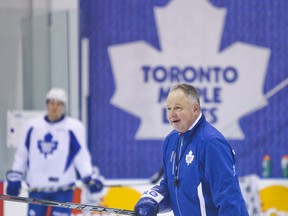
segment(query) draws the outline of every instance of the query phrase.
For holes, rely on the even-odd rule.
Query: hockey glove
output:
[[[93,176],[89,176],[83,179],[83,183],[87,186],[91,194],[92,193],[96,193],[101,192],[103,188],[103,184],[101,180],[97,178],[91,177]]]
[[[164,197],[162,195],[152,188],[153,189],[147,190],[149,191],[144,192],[140,199],[136,204],[134,208],[134,210],[137,216],[156,216],[158,211],[158,206]]]
[[[6,176],[8,183],[6,190],[6,194],[11,195],[18,196],[20,192],[21,188],[22,173],[20,172],[9,170],[6,174]]]

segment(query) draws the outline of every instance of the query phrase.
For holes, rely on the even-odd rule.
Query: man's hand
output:
[[[158,211],[158,206],[161,201],[164,197],[162,195],[152,188],[153,189],[147,190],[149,191],[144,192],[140,199],[137,203],[134,208],[136,215],[141,216],[156,216]]]
[[[6,177],[8,184],[6,190],[6,194],[16,196],[18,196],[21,190],[21,186],[22,174],[23,173],[11,170],[6,173]]]
[[[97,178],[92,178],[92,176],[88,176],[90,177],[87,177],[83,179],[83,183],[87,186],[91,194],[92,193],[96,193],[101,192],[103,188],[103,184],[101,180]]]

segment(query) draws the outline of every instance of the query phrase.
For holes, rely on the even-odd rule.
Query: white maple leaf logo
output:
[[[243,139],[244,135],[238,122],[241,117],[266,105],[267,101],[263,93],[263,85],[270,53],[269,49],[253,46],[239,42],[235,43],[220,53],[219,49],[226,10],[216,8],[205,0],[179,0],[170,2],[165,8],[155,8],[158,31],[161,47],[160,51],[143,41],[133,42],[109,47],[109,54],[115,80],[116,89],[110,103],[141,119],[141,124],[136,134],[136,139],[163,139],[172,129],[170,125],[165,122],[165,97],[171,85],[184,82],[189,82],[200,90],[202,108],[206,118],[228,138],[233,139]]]

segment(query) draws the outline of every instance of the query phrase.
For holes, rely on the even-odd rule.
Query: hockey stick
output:
[[[33,204],[58,207],[73,209],[84,211],[93,211],[111,213],[115,214],[130,215],[136,215],[134,211],[121,209],[116,208],[112,208],[97,206],[82,204],[73,203],[67,202],[66,203],[53,201],[44,200],[35,198],[31,198],[15,196],[0,194],[0,198],[1,200],[17,202]]]
[[[159,171],[154,174],[148,181],[142,182],[122,184],[104,184],[103,186],[108,188],[119,187],[127,187],[138,186],[142,186],[151,184],[155,184],[162,178],[164,171],[164,167],[162,167]],[[58,187],[52,188],[28,188],[27,191],[30,192],[53,192],[61,190],[64,191],[69,190],[73,190],[77,188],[80,188],[84,185],[80,182],[75,185],[69,186],[65,186],[60,188]]]
[[[108,188],[127,187],[139,186],[143,186],[151,184],[156,184],[162,177],[164,173],[164,167],[160,167],[162,168],[157,172],[147,181],[143,182],[139,182],[135,183],[136,182],[124,184],[104,184],[103,186]],[[74,185],[70,186],[71,185],[60,187],[61,188],[57,187],[53,188],[54,187],[46,188],[27,188],[26,190],[29,192],[55,192],[60,190],[64,191],[69,190],[73,190],[77,188],[81,188],[80,189],[83,187],[83,183],[82,182],[78,182]]]
[[[162,177],[164,173],[164,167],[160,167],[162,168],[151,177],[150,178],[147,182],[136,183],[126,184],[107,184],[103,186],[105,187],[122,187],[137,186],[153,184],[156,184]]]

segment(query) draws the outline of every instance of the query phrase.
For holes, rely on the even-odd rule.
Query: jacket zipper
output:
[[[181,213],[178,197],[178,192],[177,194],[178,190],[179,178],[179,177],[180,161],[181,157],[183,142],[184,139],[182,135],[180,135],[180,146],[179,151],[178,158],[176,158],[177,162],[176,164],[176,168],[175,172],[176,176],[177,185],[175,185],[175,194],[176,200],[178,211],[180,215],[180,216],[182,215]],[[176,150],[177,152],[177,149]]]

